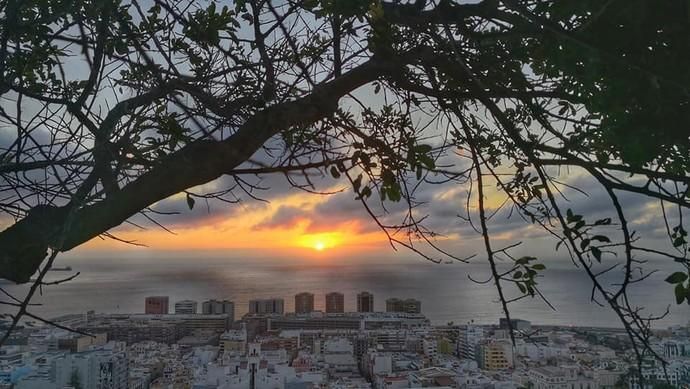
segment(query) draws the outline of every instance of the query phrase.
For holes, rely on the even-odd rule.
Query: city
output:
[[[654,388],[667,380],[675,387],[690,387],[690,324],[654,331],[651,347],[665,359],[666,367],[653,358],[646,359],[642,367],[645,384],[640,386],[633,372],[638,364],[622,329],[543,326],[522,319],[501,320],[495,324],[453,323],[433,326],[423,314],[421,301],[411,298],[390,298],[385,301],[385,311],[375,311],[374,294],[363,291],[357,294],[355,311],[346,311],[343,293],[331,292],[323,296],[326,312],[314,311],[314,294],[305,291],[294,296],[295,312],[284,312],[284,299],[274,298],[250,300],[247,315],[236,319],[234,302],[228,300],[178,301],[171,307],[168,296],[150,296],[143,301],[144,313],[116,314],[89,312],[53,318],[53,325],[27,325],[15,331],[0,352],[0,388],[26,389],[101,388],[124,389],[398,389],[404,388],[513,389],[521,388],[554,389]]]
[[[690,0],[0,0],[0,389],[690,389]]]

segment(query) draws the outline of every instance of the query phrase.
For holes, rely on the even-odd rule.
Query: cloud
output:
[[[312,234],[332,231],[345,228],[357,233],[365,233],[375,231],[378,227],[365,210],[362,204],[354,198],[354,194],[350,190],[339,193],[325,196],[321,198],[316,196],[316,200],[322,200],[315,203],[305,202],[298,205],[281,205],[269,216],[251,227],[255,230],[278,229],[290,229],[299,226],[303,228],[305,233]]]
[[[274,229],[285,228],[285,229],[294,227],[300,223],[309,222],[310,213],[308,210],[293,206],[280,206],[272,215],[251,227],[255,230]]]
[[[173,229],[195,229],[201,226],[236,231],[244,230],[244,235],[263,234],[268,237],[280,234],[293,238],[310,234],[337,232],[356,237],[381,231],[343,179],[335,180],[330,177],[315,175],[309,178],[320,190],[347,189],[333,195],[316,195],[294,188],[282,175],[274,174],[260,177],[250,176],[244,177],[253,187],[251,194],[269,202],[256,201],[240,190],[235,190],[241,200],[237,205],[210,200],[208,206],[204,200],[198,199],[193,210],[189,210],[184,195],[178,195],[160,202],[153,207],[159,211],[180,211],[179,215],[161,216],[157,219]],[[450,182],[443,184],[423,183],[414,191],[414,201],[420,204],[412,211],[417,219],[427,216],[423,221],[424,227],[438,234],[440,243],[459,255],[482,253],[481,235],[476,232],[469,223],[458,215],[466,216],[467,185]],[[524,242],[520,249],[524,254],[539,253],[548,257],[563,257],[565,252],[554,253],[555,242],[541,227],[522,219],[515,210],[507,206],[489,219],[489,227],[495,247],[499,248],[514,242]],[[607,194],[594,179],[578,172],[558,177],[569,185],[576,187],[587,194],[562,186],[563,198],[557,197],[562,210],[570,208],[590,221],[607,217],[615,218],[615,210]],[[632,193],[616,192],[632,229],[651,242],[652,247],[660,247],[665,238],[665,229],[656,200]],[[379,196],[375,193],[366,202],[384,224],[394,225],[404,222],[409,211],[405,202],[381,204]],[[485,185],[489,214],[501,204],[505,197],[488,179]],[[212,184],[193,190],[197,193],[205,193],[231,187],[236,184],[231,177],[223,177]],[[475,196],[470,200],[470,214],[475,226],[479,227]],[[611,226],[605,230],[612,240],[619,240],[620,226]],[[416,178],[411,178],[410,186],[417,184]],[[385,236],[371,234],[380,238],[385,243]],[[304,184],[304,178],[295,178]],[[237,235],[229,234],[227,240]]]
[[[248,214],[270,210],[274,203],[280,203],[286,198],[303,195],[305,202],[313,201],[319,195],[311,194],[294,187],[282,174],[266,174],[261,176],[249,175],[242,176],[241,185],[231,176],[223,176],[211,182],[189,190],[190,192],[199,196],[193,196],[195,203],[193,210],[189,208],[185,193],[180,193],[160,201],[150,207],[154,211],[165,214],[148,213],[148,215],[167,227],[173,229],[193,228],[204,225],[218,224],[232,218],[238,218]],[[222,196],[226,201],[212,198],[206,199],[201,196],[233,188],[232,192]],[[149,226],[153,224],[142,215],[136,215],[129,220],[136,224]],[[330,180],[317,180],[318,188],[328,188],[328,184],[333,184]],[[295,175],[294,179],[301,184],[303,179]]]

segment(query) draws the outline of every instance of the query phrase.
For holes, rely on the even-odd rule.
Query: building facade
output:
[[[357,294],[357,312],[374,312],[374,295],[366,291],[364,291]]]
[[[168,314],[169,310],[169,296],[150,296],[145,299],[145,314]]]
[[[37,357],[34,370],[20,379],[13,387],[17,389],[61,388],[72,387],[76,381],[82,389],[128,389],[128,362],[126,349],[123,343],[111,342],[92,351],[73,353],[54,353]]]
[[[206,331],[220,334],[229,329],[232,323],[231,318],[227,314],[215,315],[185,315],[181,314],[171,315],[121,314],[102,314],[83,325],[76,326],[77,330],[89,333],[107,333],[109,340],[125,342],[129,344],[145,341],[153,341],[161,343],[170,344],[177,342],[181,338],[191,334],[196,331]]]
[[[307,292],[303,292],[295,295],[295,313],[300,314],[304,314],[309,313],[314,311],[314,294]]]
[[[386,300],[386,311],[389,312],[417,313],[421,313],[421,301],[414,299],[408,299],[390,298]]]
[[[249,314],[261,315],[262,314],[276,314],[280,315],[284,314],[284,300],[280,298],[272,298],[270,299],[257,299],[249,301]]]
[[[561,367],[553,366],[541,366],[529,370],[529,381],[532,388],[537,389],[595,389],[599,387],[594,378],[586,376],[580,372],[578,368],[573,366],[565,366]]]
[[[493,340],[483,342],[478,345],[477,356],[477,361],[480,368],[487,370],[503,370],[512,368],[514,365],[514,356],[512,343],[508,340]]]
[[[499,318],[499,328],[507,330],[511,328],[516,331],[531,331],[531,322],[526,320],[518,319],[511,319],[510,322],[505,318]]]
[[[212,299],[206,301],[202,303],[202,313],[208,315],[210,314],[215,315],[225,314],[229,316],[232,321],[234,321],[235,309],[234,302],[226,300],[219,301],[219,300]]]
[[[460,358],[476,360],[476,351],[477,347],[484,338],[484,330],[482,326],[468,324],[460,328],[458,339],[458,355]]]
[[[198,305],[196,301],[190,300],[182,300],[175,303],[174,308],[175,314],[196,314]]]
[[[229,330],[225,332],[220,336],[219,341],[219,354],[221,355],[225,353],[236,353],[243,354],[246,352],[247,342],[247,333],[245,327],[240,330]]]
[[[326,313],[344,313],[344,294],[337,292],[332,292],[325,295],[325,307]]]

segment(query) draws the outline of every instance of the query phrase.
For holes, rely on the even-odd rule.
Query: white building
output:
[[[37,368],[29,375],[21,379],[16,385],[16,389],[61,389],[76,380],[80,385],[82,389],[128,389],[128,363],[125,343],[111,342],[95,350],[78,353],[68,353],[54,354],[48,357],[39,357],[35,359]]]
[[[196,314],[197,310],[198,302],[191,300],[182,300],[177,302],[176,302],[174,306],[174,310],[175,314]]]
[[[377,376],[387,377],[393,373],[393,360],[391,352],[382,352],[374,349],[370,349],[362,356],[362,372],[368,377],[375,381]]]
[[[518,340],[516,343],[515,350],[517,356],[529,358],[530,360],[537,361],[543,361],[550,358],[571,358],[571,351],[567,346],[550,344],[534,343],[528,343],[522,340]]]
[[[674,386],[679,387],[680,382],[683,377],[690,375],[690,362],[678,360],[673,360],[668,363],[665,373],[663,367],[659,366],[643,368],[642,372],[645,382],[644,388],[639,383],[636,376],[632,375],[629,379],[629,389],[649,389],[654,388],[654,384],[661,382],[665,383],[667,382]]]
[[[685,339],[681,340],[677,339],[669,339],[663,342],[663,354],[665,358],[675,358],[687,356],[690,356],[690,339]]]
[[[595,379],[592,375],[583,374],[577,366],[567,366],[561,367],[546,366],[530,369],[528,373],[529,380],[532,384],[531,388],[538,389],[597,389],[598,385]]]
[[[436,364],[438,360],[438,350],[437,343],[436,339],[426,337],[422,339],[422,350],[425,357],[429,364],[432,366]]]
[[[196,367],[194,374],[193,388],[238,389],[248,389],[253,381],[255,389],[281,389],[294,387],[299,388],[310,387],[306,384],[322,385],[326,380],[326,376],[317,371],[296,372],[295,368],[287,364],[285,349],[262,351],[259,343],[248,343],[246,356],[235,355],[223,360],[222,364],[211,363]]]
[[[475,360],[476,358],[476,350],[478,345],[484,338],[484,329],[480,326],[472,325],[468,325],[461,327],[458,339],[458,357]]]
[[[408,375],[408,387],[411,388],[436,387],[457,387],[457,373],[454,371],[446,368],[434,367],[423,369],[413,372]]]
[[[239,330],[229,330],[225,332],[220,336],[219,341],[219,354],[222,355],[225,353],[230,353],[243,354],[246,352],[247,342],[247,332],[245,326]]]
[[[327,364],[330,369],[341,372],[353,372],[357,370],[357,363],[354,354],[354,347],[351,341],[343,337],[327,338],[323,344],[323,361]]]

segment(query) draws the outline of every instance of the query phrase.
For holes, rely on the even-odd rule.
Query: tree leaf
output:
[[[578,230],[584,226],[586,221],[580,220],[574,225],[573,229],[576,230]]]
[[[682,283],[688,279],[688,275],[686,273],[680,272],[675,272],[666,278],[665,282],[672,284]]]
[[[596,226],[603,225],[610,225],[611,223],[611,218],[603,218],[605,219],[600,219],[595,221],[594,225],[598,225]]]
[[[362,176],[360,173],[353,182],[353,186],[355,191],[358,192],[361,186],[362,180]]]
[[[680,283],[678,284],[677,284],[674,290],[677,305],[678,304],[680,304],[686,299],[687,291],[684,286]]]
[[[593,246],[592,248],[591,246],[591,252],[598,262],[601,262],[601,258],[602,254],[601,250],[597,247]]]
[[[523,294],[527,291],[524,285],[521,284],[523,283],[518,283],[516,284],[519,289]]]
[[[589,246],[590,240],[591,239],[583,239],[581,242],[580,246],[582,250],[584,250]]]
[[[195,203],[195,200],[188,192],[186,196],[186,201],[189,208],[191,211],[194,207]]]
[[[331,174],[333,178],[337,179],[340,178],[341,175],[336,166],[331,166],[330,171]]]
[[[601,235],[596,235],[591,238],[591,240],[595,240],[600,242],[609,243],[610,241],[610,240],[607,236]]]

